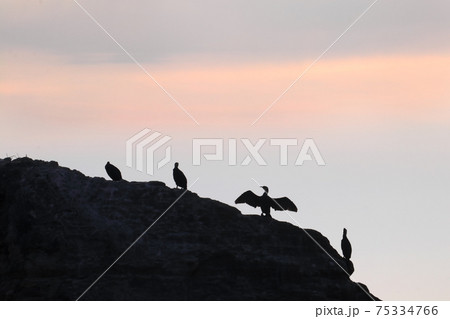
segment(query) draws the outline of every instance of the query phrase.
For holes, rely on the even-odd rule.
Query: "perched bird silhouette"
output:
[[[178,168],[179,164],[177,161],[174,166],[173,173],[173,177],[176,184],[177,188],[180,187],[184,189],[187,189],[187,179],[183,172]]]
[[[122,180],[122,176],[120,170],[108,161],[106,165],[105,164],[105,169],[109,177],[114,181],[118,181]]]
[[[345,227],[343,230],[343,237],[341,241],[341,247],[343,255],[345,259],[350,260],[352,252],[352,247],[350,242],[348,238],[347,237],[347,230]]]
[[[258,196],[251,191],[250,190],[245,192],[236,199],[235,202],[237,204],[241,203],[245,203],[253,207],[260,207],[262,212],[261,216],[271,218],[270,212],[271,208],[278,211],[287,210],[297,212],[297,208],[295,204],[287,197],[275,198],[271,198],[268,194],[269,190],[267,186],[262,186],[264,192],[262,196]]]
[[[345,227],[343,230],[343,237],[341,241],[341,246],[342,252],[346,262],[347,270],[348,275],[351,275],[354,271],[354,266],[351,260],[350,260],[352,252],[352,247],[350,242],[348,238],[347,237],[347,230]]]

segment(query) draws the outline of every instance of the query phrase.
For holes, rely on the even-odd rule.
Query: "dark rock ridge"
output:
[[[242,215],[238,209],[188,191],[167,212],[80,300],[371,300],[361,287],[368,291],[367,287],[354,283],[302,230],[288,223],[267,220],[259,216]],[[183,190],[171,189],[161,182],[144,182],[110,181],[97,177],[87,177],[77,171],[61,167],[57,163],[21,158],[12,161],[8,158],[0,161],[0,300],[76,300],[117,257],[182,194]],[[328,253],[345,268],[345,261],[330,244],[328,239],[315,230],[305,230],[326,249]]]

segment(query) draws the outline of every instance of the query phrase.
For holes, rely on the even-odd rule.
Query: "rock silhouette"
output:
[[[262,186],[264,192],[262,196],[258,196],[251,191],[247,191],[240,195],[235,201],[236,204],[245,203],[253,207],[260,207],[261,211],[261,216],[271,218],[270,210],[272,208],[279,211],[287,210],[297,212],[297,208],[295,204],[287,197],[275,198],[271,198],[268,194],[269,190],[267,186]]]
[[[105,169],[109,177],[114,181],[120,181],[122,180],[122,176],[120,170],[108,161],[106,165],[105,164]]]
[[[173,177],[176,184],[177,188],[180,187],[184,189],[187,189],[187,179],[183,172],[178,168],[179,164],[177,161],[174,166],[173,173]]]
[[[345,260],[346,264],[346,270],[349,275],[352,275],[354,272],[354,267],[353,262],[349,259],[347,259]]]
[[[274,221],[269,224],[258,216],[243,215],[235,208],[214,200],[200,197],[196,193],[187,192],[167,212],[80,300],[370,300],[369,296],[338,267],[305,233],[311,235],[341,266],[345,265],[345,261],[322,234],[310,229],[303,230],[289,223]],[[0,300],[76,300],[103,271],[179,197],[179,192],[159,182],[129,182],[113,183],[99,177],[87,177],[78,171],[60,167],[57,163],[20,158],[9,162],[0,159],[0,192],[2,199],[0,206]]]

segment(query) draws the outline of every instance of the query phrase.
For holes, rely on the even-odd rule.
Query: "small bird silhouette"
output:
[[[352,247],[350,242],[348,238],[347,237],[347,230],[345,227],[343,230],[343,237],[341,241],[341,247],[343,255],[345,259],[347,271],[348,275],[349,275],[353,274],[354,270],[354,266],[351,260],[350,260],[352,253]]]
[[[348,238],[347,237],[347,230],[345,227],[343,230],[343,237],[341,241],[341,247],[343,255],[345,259],[350,260],[352,252],[352,247],[350,242]]]
[[[178,168],[179,164],[177,161],[174,166],[173,173],[173,177],[176,184],[177,188],[180,187],[184,189],[187,189],[187,179],[183,172]]]
[[[272,207],[275,210],[281,211],[286,210],[297,212],[297,208],[295,204],[287,197],[275,198],[271,198],[268,194],[269,190],[267,186],[262,186],[264,192],[262,196],[258,196],[251,191],[247,191],[240,195],[235,201],[236,204],[245,203],[253,207],[260,207],[262,212],[261,216],[271,218],[270,211]]]
[[[105,169],[109,177],[114,181],[120,181],[122,180],[122,176],[120,170],[108,161],[106,165],[105,164]]]

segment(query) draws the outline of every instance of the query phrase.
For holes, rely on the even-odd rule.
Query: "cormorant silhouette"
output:
[[[352,247],[350,242],[348,238],[347,237],[347,230],[345,227],[343,230],[343,237],[341,241],[341,247],[343,255],[345,259],[347,271],[348,275],[351,275],[354,271],[354,266],[351,260],[350,260],[352,252]]]
[[[109,177],[114,181],[120,181],[122,180],[122,176],[120,170],[108,161],[106,165],[105,164],[105,169]]]
[[[235,202],[237,204],[241,203],[245,203],[253,207],[260,207],[262,212],[261,216],[271,218],[270,212],[271,208],[279,211],[283,210],[287,210],[297,212],[297,208],[295,204],[287,197],[275,198],[271,198],[268,194],[269,190],[267,186],[262,186],[264,192],[262,196],[258,196],[251,191],[250,190],[245,192],[236,199]]]
[[[343,237],[341,241],[341,247],[343,255],[345,259],[350,260],[352,252],[352,247],[350,242],[348,238],[347,237],[347,230],[345,227],[343,230]]]
[[[183,172],[178,168],[179,163],[177,161],[174,166],[173,173],[173,177],[176,184],[177,188],[180,187],[184,189],[187,189],[187,179]]]

